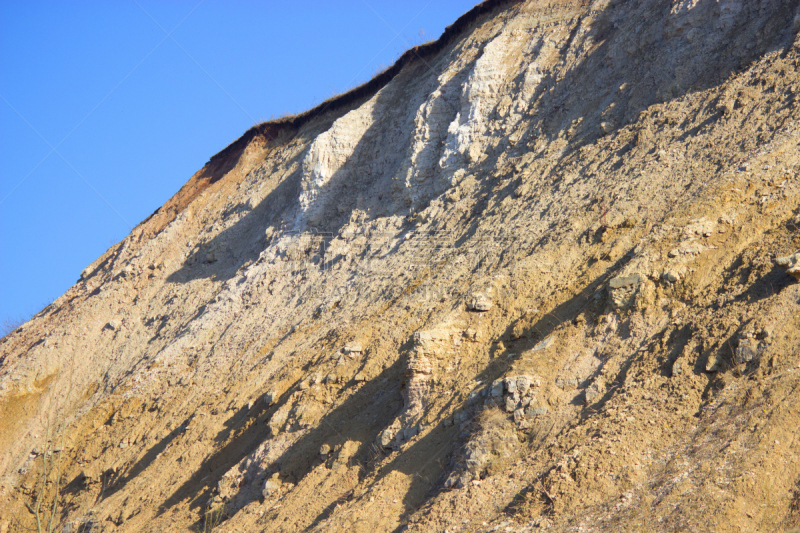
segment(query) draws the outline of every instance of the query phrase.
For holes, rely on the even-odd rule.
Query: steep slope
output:
[[[795,281],[800,241],[800,74],[800,6],[796,0],[485,2],[456,22],[439,41],[411,51],[374,82],[298,117],[258,126],[215,157],[167,204],[83,272],[76,286],[0,343],[0,454],[2,527],[20,531],[34,522],[26,506],[58,485],[58,518],[65,531],[217,530],[222,531],[775,531],[800,526],[800,442],[795,438],[800,412],[792,400],[800,381],[800,285]],[[43,468],[56,465],[62,480],[43,484]]]

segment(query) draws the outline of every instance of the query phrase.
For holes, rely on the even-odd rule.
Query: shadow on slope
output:
[[[771,50],[779,50],[786,38],[794,2],[784,1],[764,27],[742,27],[735,25],[715,41],[703,34],[692,33],[695,44],[687,37],[695,29],[689,19],[699,13],[714,13],[716,2],[709,0],[698,2],[695,13],[671,15],[668,2],[641,3],[639,9],[651,11],[639,20],[615,21],[613,6],[597,19],[589,34],[599,43],[578,66],[561,79],[545,79],[532,99],[544,115],[530,120],[529,137],[542,135],[552,140],[569,131],[575,148],[593,142],[598,137],[599,119],[609,119],[617,129],[635,121],[641,111],[653,104],[717,85],[738,69]],[[385,381],[400,383],[401,365],[399,360],[357,391],[341,405],[323,417],[322,422],[294,443],[278,463],[290,466],[287,473],[297,480],[304,478],[318,462],[317,453],[320,444],[344,438],[335,428],[347,428],[346,437],[362,442],[356,457],[366,458],[377,431],[391,421],[398,410],[397,396],[377,395]],[[437,428],[394,457],[373,483],[378,483],[391,471],[399,471],[414,477],[404,502],[411,510],[435,495],[445,469],[440,463],[453,451],[455,431]],[[164,502],[165,509],[189,498],[195,508],[204,503],[201,477],[222,475],[255,449],[264,437],[263,430],[255,423],[248,430],[206,461],[203,467]],[[297,192],[297,182],[284,183],[240,223],[245,226],[230,229],[230,235],[254,235],[289,212]],[[557,320],[571,320],[586,306],[590,295],[616,271],[616,265],[553,312]],[[502,374],[511,362],[498,356],[475,378],[489,381]],[[343,182],[343,176],[334,176],[326,186],[339,188],[334,196],[352,194],[357,185]],[[329,215],[325,230],[335,232],[350,218],[333,213],[336,206],[327,206]],[[533,327],[542,338],[548,336],[557,326],[549,316]],[[331,513],[332,499],[311,523],[318,524]],[[740,55],[722,47],[734,34]],[[633,43],[631,35],[644,39],[644,44],[627,51],[624,47]],[[376,122],[367,138],[383,135],[380,122]],[[778,36],[773,40],[756,39],[756,35],[766,31]],[[562,54],[577,44],[574,32]],[[366,152],[370,145],[359,143],[355,153]],[[608,160],[624,155],[623,149],[607,156]],[[628,69],[631,61],[640,63],[633,73]],[[664,39],[662,28],[675,33]],[[187,270],[179,280],[184,281],[192,276]],[[662,35],[657,40],[646,42],[651,35]],[[492,184],[484,183],[484,190],[489,193]],[[227,235],[219,238],[219,245],[229,239]],[[629,26],[625,32],[619,32],[622,24]],[[744,43],[758,43],[749,50]],[[591,118],[575,126],[577,119]],[[363,405],[371,405],[368,412],[363,412]],[[637,22],[643,29],[633,28]]]

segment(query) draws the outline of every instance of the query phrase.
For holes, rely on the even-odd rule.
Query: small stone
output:
[[[384,448],[391,448],[395,440],[396,431],[392,428],[388,428],[382,432],[379,437],[379,441],[380,445]]]
[[[673,271],[667,271],[662,274],[662,279],[670,283],[675,283],[679,281],[680,281],[681,277],[680,276],[677,272]]]
[[[493,307],[493,302],[487,297],[481,293],[475,293],[470,299],[467,306],[468,309],[473,311],[484,312],[489,310]]]
[[[736,349],[734,355],[736,364],[739,364],[752,361],[754,359],[758,356],[758,344],[756,340],[751,338],[744,338],[739,341],[739,345]]]
[[[682,372],[682,367],[680,362],[675,362],[672,367],[672,375],[675,376],[680,375]]]
[[[714,372],[718,371],[719,367],[719,362],[717,356],[712,354],[709,357],[705,367],[706,372]]]
[[[327,444],[323,444],[321,447],[319,452],[321,456],[326,457],[330,454],[331,450],[331,446]]]
[[[788,256],[775,259],[775,264],[784,268],[789,275],[800,281],[800,251]]]
[[[482,395],[483,397],[483,390],[478,389],[480,390],[475,390],[471,391],[468,397],[468,401],[469,403],[473,403],[479,400]]]
[[[266,498],[276,493],[280,490],[281,486],[281,481],[274,476],[266,481],[262,490],[262,495]]]
[[[518,393],[523,396],[527,393],[531,386],[531,379],[527,376],[518,376],[516,383]]]
[[[366,375],[364,372],[360,372],[355,375],[354,380],[357,382],[365,382],[368,380]]]
[[[403,439],[407,441],[411,439],[419,433],[421,429],[419,425],[408,427],[403,430]]]
[[[505,410],[510,413],[516,411],[518,402],[512,397],[514,396],[507,396],[505,402]]]
[[[504,391],[504,379],[497,379],[492,382],[490,395],[494,398],[498,398],[502,396]]]
[[[264,396],[264,401],[268,407],[273,404],[274,404],[278,396],[278,394],[274,391],[268,391]]]
[[[551,337],[547,337],[536,345],[529,351],[534,352],[543,351],[553,344],[553,338]]]
[[[596,383],[592,383],[585,391],[585,399],[587,404],[593,402],[596,398],[600,396],[602,392],[600,385]]]
[[[576,388],[578,384],[577,378],[557,378],[555,382],[556,386],[562,389],[569,389]]]
[[[329,374],[325,377],[324,382],[328,384],[335,384],[338,382],[339,378],[334,374]]]
[[[300,383],[299,388],[301,391],[306,390],[310,387],[310,384],[308,380],[304,380]]]
[[[513,413],[513,417],[515,422],[519,422],[525,419],[525,414],[522,408],[518,409],[515,409]]]
[[[345,345],[343,350],[345,354],[359,354],[363,352],[362,344],[355,342]]]
[[[473,342],[477,340],[478,334],[476,330],[471,328],[468,328],[468,329],[464,331],[463,336],[468,340]]]
[[[626,276],[618,276],[612,279],[609,283],[609,288],[616,289],[626,287],[634,285],[637,285],[643,281],[642,277],[637,274]]]
[[[505,387],[506,391],[510,394],[517,392],[517,381],[516,377],[510,377],[505,379]]]
[[[548,412],[548,408],[545,406],[532,406],[527,409],[525,413],[528,418],[533,418],[533,417],[546,415]]]
[[[613,130],[613,126],[610,122],[604,121],[600,123],[600,127],[603,134],[609,134]]]

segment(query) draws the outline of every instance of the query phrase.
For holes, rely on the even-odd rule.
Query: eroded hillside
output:
[[[77,285],[0,343],[0,531],[33,528],[36,501],[57,502],[58,531],[541,531],[788,531],[800,524],[799,408],[794,400],[800,379],[800,139],[800,6],[796,0],[591,1],[488,1],[458,20],[438,41],[411,51],[376,80],[301,116],[258,126],[208,162],[168,203],[83,272]]]

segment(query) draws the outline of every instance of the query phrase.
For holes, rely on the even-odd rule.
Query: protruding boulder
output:
[[[433,369],[430,361],[418,344],[409,354],[405,376],[405,386],[402,392],[405,407],[401,413],[388,428],[379,434],[378,441],[382,447],[387,448],[398,449],[402,443],[414,437],[421,429],[419,423],[423,416],[428,405],[430,385],[429,381],[433,373]]]

